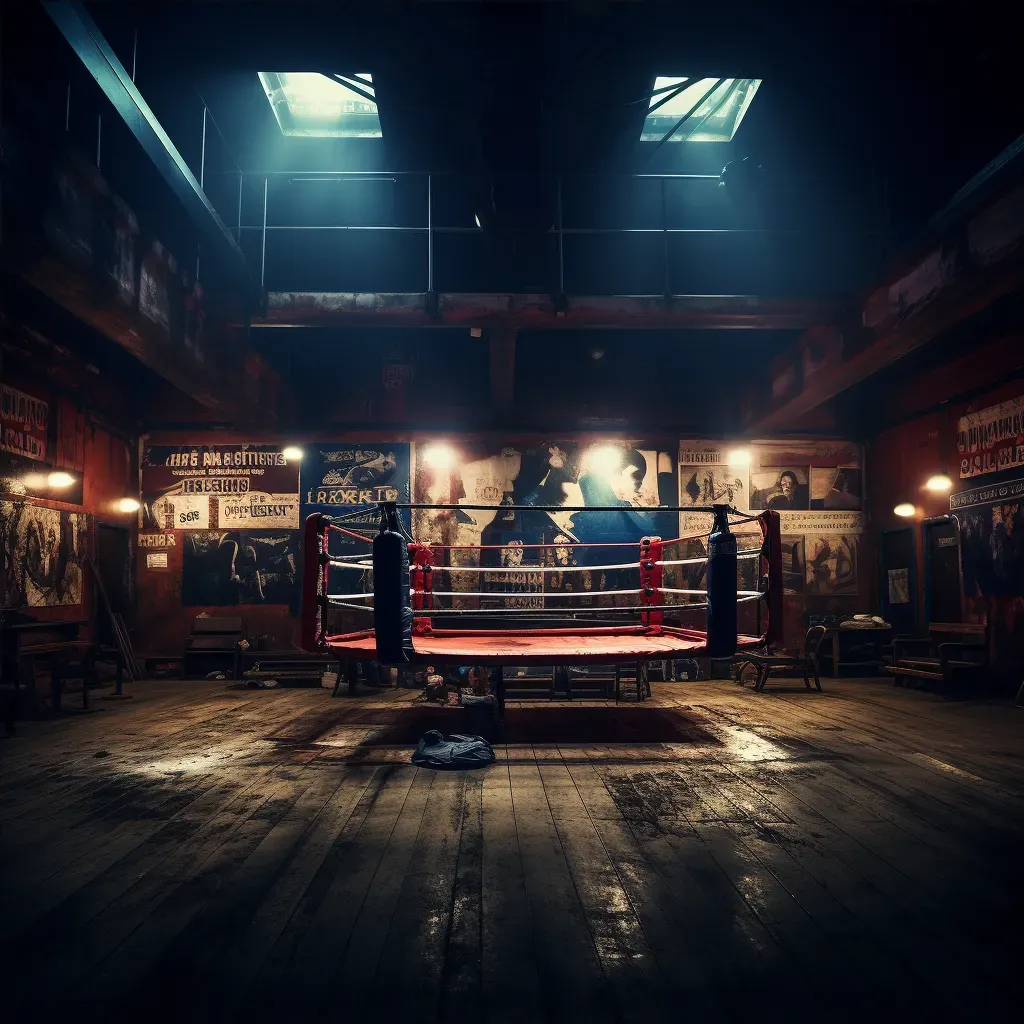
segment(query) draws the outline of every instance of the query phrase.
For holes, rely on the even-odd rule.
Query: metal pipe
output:
[[[97,130],[96,153],[96,166],[98,170],[101,166],[101,151],[102,129],[102,116],[100,113],[97,117]]]
[[[636,228],[601,227],[597,228],[564,228],[563,235],[640,234],[729,234],[737,235],[758,234],[812,234],[812,228]],[[481,230],[475,227],[455,226],[435,226],[431,228],[399,225],[278,225],[266,227],[271,231],[305,231],[324,230],[355,231],[387,231],[413,233],[476,234]],[[262,225],[242,225],[242,230],[263,230]],[[546,234],[559,234],[558,227],[547,229]]]
[[[660,184],[661,210],[663,241],[663,292],[666,297],[671,294],[669,271],[669,245],[665,187],[665,180],[661,179]]]
[[[263,223],[263,228],[261,254],[261,273],[260,282],[262,295],[265,283],[266,244],[267,232],[267,215],[268,197],[269,177],[265,177],[264,184]]]
[[[202,125],[201,156],[199,182],[200,188],[204,188],[206,148],[207,130],[207,108],[204,103]]]
[[[562,188],[562,178],[557,179],[557,220],[558,242],[559,280],[559,295],[564,294],[564,238],[563,215]]]
[[[242,207],[243,185],[244,176],[239,169],[237,215],[236,240],[240,245],[240,239],[242,227],[241,220]]]
[[[427,292],[431,294],[434,290],[434,263],[433,240],[432,189],[432,175],[427,175],[427,222],[428,244],[428,257]]]
[[[134,85],[136,78],[137,52],[138,33],[137,26],[133,31],[132,63],[131,66],[131,79]]]
[[[638,173],[591,172],[571,175],[572,178],[587,179],[601,178],[614,179],[679,179],[720,181],[720,174],[672,173]],[[319,176],[341,176],[354,178],[371,177],[423,177],[429,174],[435,177],[443,177],[462,176],[460,172],[452,171],[399,171],[381,170],[371,171],[326,169],[315,172]],[[248,176],[285,176],[301,178],[310,174],[309,170],[251,170],[242,172]],[[537,176],[528,172],[509,172],[497,176],[503,178],[528,178]],[[217,172],[224,174],[231,172]]]
[[[71,89],[71,85],[70,80],[68,80],[66,92],[65,130],[69,132],[70,126],[70,111]]]

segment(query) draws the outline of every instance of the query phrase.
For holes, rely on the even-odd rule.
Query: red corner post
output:
[[[765,596],[767,607],[767,621],[762,640],[770,648],[780,646],[783,642],[783,595],[781,529],[781,517],[776,510],[766,510],[758,518],[761,527],[763,539],[760,562],[762,579],[767,583]]]
[[[640,542],[640,568],[641,606],[652,605],[658,606],[664,603],[662,591],[663,581],[663,567],[660,563],[663,559],[663,540],[659,537],[643,537]],[[664,615],[660,609],[655,611],[641,611],[641,620],[644,626],[653,627],[662,627]]]
[[[433,552],[428,544],[409,543],[408,548],[410,559],[410,580],[413,591],[412,606],[414,611],[413,626],[413,635],[425,635],[431,632],[432,624],[429,616],[415,615],[416,612],[429,611],[433,606]]]
[[[305,651],[316,652],[322,648],[326,617],[327,576],[326,527],[321,514],[311,514],[305,521],[303,533],[303,568],[301,598],[301,646]]]

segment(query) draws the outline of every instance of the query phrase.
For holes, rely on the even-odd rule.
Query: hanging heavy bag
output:
[[[737,642],[737,544],[735,535],[730,531],[728,519],[728,506],[715,505],[712,531],[709,537],[708,577],[707,640],[708,655],[713,659],[729,659],[735,654]]]
[[[413,611],[411,605],[409,560],[406,540],[399,531],[398,513],[396,505],[388,504],[382,507],[381,529],[373,542],[374,622],[378,662],[387,665],[407,664],[413,655],[412,638]]]

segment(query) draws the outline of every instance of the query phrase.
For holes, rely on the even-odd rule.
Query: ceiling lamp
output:
[[[926,482],[925,486],[927,490],[934,492],[945,492],[950,490],[953,484],[951,479],[946,473],[940,473],[931,476]]]
[[[138,511],[140,507],[140,502],[134,498],[130,497],[124,497],[119,500],[117,504],[117,511],[127,514],[133,513]]]
[[[897,504],[893,510],[895,515],[905,518],[909,518],[914,516],[916,512],[916,507],[912,504],[904,501],[903,503]]]
[[[740,466],[749,465],[751,461],[751,456],[749,450],[740,448],[732,450],[728,454],[727,458],[729,466]]]
[[[57,489],[62,489],[70,487],[75,483],[75,478],[67,472],[58,471],[48,474],[47,479],[47,483],[49,487]]]
[[[303,458],[303,450],[296,446],[292,445],[286,447],[282,450],[282,454],[286,462],[299,461]]]

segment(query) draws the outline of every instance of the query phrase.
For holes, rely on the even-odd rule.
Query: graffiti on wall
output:
[[[83,575],[88,543],[88,518],[87,514],[56,510],[24,503],[0,501],[0,545],[3,607],[10,609],[81,605],[83,598]]]

